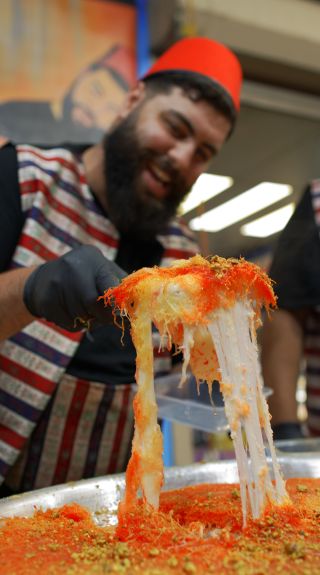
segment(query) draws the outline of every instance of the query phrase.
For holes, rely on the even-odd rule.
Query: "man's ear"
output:
[[[130,90],[126,96],[122,109],[118,115],[119,119],[125,119],[134,108],[144,99],[146,90],[144,82],[140,81],[134,88]]]

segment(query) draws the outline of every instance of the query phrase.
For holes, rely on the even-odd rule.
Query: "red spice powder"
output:
[[[197,295],[197,306],[203,316],[220,306],[225,307],[234,303],[235,299],[249,297],[267,308],[276,306],[276,299],[272,287],[272,282],[265,272],[258,266],[241,258],[237,259],[231,258],[227,259],[215,256],[206,260],[200,256],[196,256],[186,261],[185,266],[180,262],[172,267],[160,268],[156,267],[150,268],[143,268],[131,274],[124,279],[119,286],[108,289],[102,297],[106,304],[113,302],[122,312],[125,308],[130,315],[130,308],[134,308],[135,303],[141,297],[140,290],[146,281],[154,277],[162,281],[163,285],[168,281],[190,275],[201,285],[201,291]]]
[[[320,479],[289,479],[286,485],[292,501],[290,506],[270,506],[259,521],[249,521],[247,528],[243,529],[239,485],[200,485],[162,493],[159,512],[149,509],[140,502],[128,514],[120,514],[118,527],[100,527],[95,524],[88,511],[76,504],[68,505],[58,509],[39,511],[31,518],[15,518],[4,520],[0,530],[0,575],[79,575],[83,574],[102,575],[108,574],[175,575],[218,573],[222,575],[268,575],[273,572],[282,575],[315,575],[320,573]]]

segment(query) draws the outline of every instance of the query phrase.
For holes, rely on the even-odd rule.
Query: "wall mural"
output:
[[[136,81],[136,10],[133,2],[122,2],[98,0],[56,0],[50,3],[39,0],[4,0],[1,4],[0,35],[0,71],[1,77],[0,100],[0,143],[10,140],[16,143],[28,143],[42,145],[60,144],[68,142],[89,143],[99,141],[115,117],[125,97],[127,91]]]

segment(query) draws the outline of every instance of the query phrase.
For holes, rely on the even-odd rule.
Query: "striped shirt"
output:
[[[305,347],[304,349],[305,357],[306,385],[308,418],[307,423],[310,435],[316,436],[320,436],[320,305],[316,305],[310,312],[307,320],[306,327]],[[310,190],[313,210],[315,222],[318,230],[318,241],[320,245],[320,178],[312,182]],[[320,270],[320,260],[315,263],[316,268],[312,271],[315,275],[316,269]]]
[[[132,431],[131,388],[126,385],[119,386],[83,380],[66,373],[68,365],[77,350],[84,333],[71,333],[43,320],[36,320],[20,332],[0,345],[0,482],[7,476],[7,482],[19,491],[70,480],[123,470],[128,456],[127,450]],[[31,146],[17,146],[18,174],[24,223],[11,263],[12,268],[37,265],[62,255],[71,249],[82,244],[96,245],[110,260],[115,260],[119,243],[119,234],[96,201],[87,184],[82,161],[64,148],[44,150]],[[176,259],[189,257],[199,251],[193,235],[183,222],[175,218],[169,223],[167,232],[157,238],[164,249],[160,265],[166,266]],[[155,373],[169,371],[171,366],[169,353],[160,351],[155,345]]]

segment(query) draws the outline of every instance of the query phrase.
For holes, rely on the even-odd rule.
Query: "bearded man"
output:
[[[190,229],[176,217],[177,207],[232,132],[239,108],[241,69],[236,56],[225,46],[205,38],[188,38],[178,42],[159,58],[141,81],[127,94],[127,99],[112,128],[101,143],[83,150],[71,150],[64,147],[45,150],[26,145],[7,145],[0,151],[0,225],[1,244],[0,265],[0,333],[2,343],[0,347],[0,470],[2,495],[125,470],[132,432],[131,387],[135,370],[135,354],[129,335],[121,344],[121,332],[113,323],[112,313],[97,298],[108,288],[118,283],[124,275],[144,266],[167,265],[174,259],[191,257],[199,250]],[[155,372],[164,374],[172,368],[170,353],[159,352],[155,336]]]

